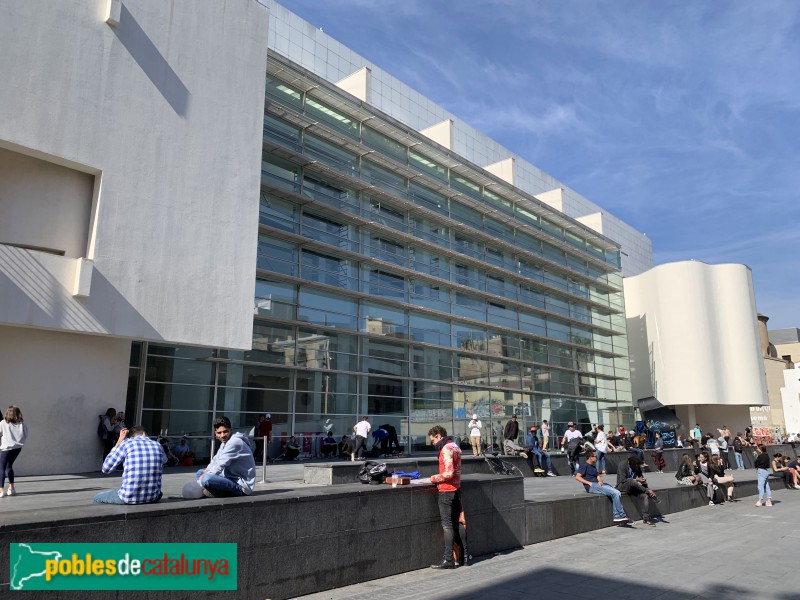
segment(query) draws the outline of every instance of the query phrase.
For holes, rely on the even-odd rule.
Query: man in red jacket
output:
[[[464,557],[459,564],[466,564],[464,546],[459,533],[459,517],[462,511],[460,488],[461,470],[461,450],[442,426],[436,425],[429,430],[430,442],[439,450],[439,474],[431,476],[431,482],[437,484],[438,496],[438,503],[444,536],[444,555],[442,561],[430,567],[438,569],[456,569],[456,564],[453,558],[453,546],[455,542],[459,549],[458,556]]]

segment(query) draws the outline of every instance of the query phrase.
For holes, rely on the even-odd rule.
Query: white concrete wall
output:
[[[784,384],[780,391],[781,395],[784,414],[786,431],[789,433],[800,433],[800,364],[797,364],[794,369],[787,369],[783,371],[784,380]]]
[[[634,400],[652,395],[665,405],[761,405],[767,403],[767,392],[756,317],[756,309],[750,268],[739,264],[710,265],[700,262],[690,261],[661,265],[635,277],[625,278],[624,285],[631,365],[631,381]]]
[[[69,257],[85,257],[87,253],[95,180],[92,175],[5,149],[0,148],[0,213],[3,217],[0,221],[0,244],[17,244],[29,247],[47,248]]]
[[[729,405],[699,405],[694,407],[694,417],[689,416],[689,406],[676,406],[676,413],[683,425],[683,436],[687,437],[690,430],[694,427],[695,423],[699,423],[703,433],[712,432],[718,437],[720,432],[716,431],[726,425],[734,435],[738,432],[744,433],[746,427],[752,424],[749,407]]]
[[[5,252],[0,261],[0,324],[90,332],[100,331],[116,336],[238,348],[250,348],[256,254],[268,10],[255,0],[222,0],[211,2],[184,0],[128,0],[121,5],[121,20],[115,28],[104,23],[107,0],[0,1],[0,108],[0,146],[99,176],[85,255],[95,263],[88,302],[61,292],[73,289],[62,273],[74,270],[74,259]],[[61,316],[88,311],[90,327]],[[40,286],[22,287],[19,280],[39,282]],[[33,293],[42,286],[53,292],[44,296]],[[0,220],[11,219],[0,202]]]
[[[111,407],[121,410],[125,408],[131,342],[122,339],[0,326],[0,409],[12,404],[19,406],[30,429],[29,439],[15,465],[17,476],[98,471],[102,462],[102,444],[96,433],[98,416]]]

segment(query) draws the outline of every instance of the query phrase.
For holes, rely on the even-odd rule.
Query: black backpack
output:
[[[583,438],[577,438],[577,437],[568,441],[567,448],[567,453],[569,457],[575,457],[580,454],[582,448],[585,441]]]
[[[104,418],[102,415],[99,417],[99,421],[97,429],[97,433],[98,437],[102,440],[106,440],[108,436],[108,431],[104,424]]]
[[[374,463],[367,461],[364,464],[358,474],[357,477],[362,484],[369,484],[374,485],[383,484],[388,474],[388,469],[386,463]]]

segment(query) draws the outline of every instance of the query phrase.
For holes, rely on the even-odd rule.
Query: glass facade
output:
[[[151,431],[207,435],[214,414],[227,414],[236,428],[248,431],[265,411],[271,413],[276,436],[296,434],[312,440],[330,426],[336,436],[350,432],[359,415],[368,414],[373,425],[392,424],[414,449],[427,448],[426,431],[436,423],[463,437],[469,416],[475,412],[484,420],[486,436],[516,413],[525,427],[548,418],[557,435],[568,421],[633,425],[619,247],[407,128],[271,54],[267,80],[252,351],[243,352],[143,343],[131,371],[142,423]]]

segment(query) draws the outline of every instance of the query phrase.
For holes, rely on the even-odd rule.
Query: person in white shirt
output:
[[[371,430],[371,425],[368,420],[368,416],[364,416],[363,419],[354,425],[353,430],[355,433],[355,448],[354,452],[351,456],[351,460],[361,459],[364,451],[366,451],[366,446],[368,437]]]
[[[577,471],[579,461],[578,457],[581,450],[581,442],[583,438],[582,432],[578,431],[574,422],[568,422],[568,428],[563,437],[561,444],[561,449],[567,453],[571,474],[573,477]]]
[[[601,475],[607,474],[605,456],[608,450],[607,436],[604,431],[604,425],[598,424],[596,427],[597,432],[595,437],[594,444],[596,450],[597,462],[597,467]]]
[[[543,420],[540,428],[542,439],[542,451],[549,451],[549,444],[550,428],[549,424],[547,420]]]
[[[469,437],[472,448],[472,452],[475,457],[479,456],[481,451],[481,434],[482,424],[477,414],[473,414],[468,426],[469,432]]]
[[[719,456],[720,452],[719,443],[716,438],[711,437],[706,441],[706,446],[709,451],[711,455],[715,455]]]

